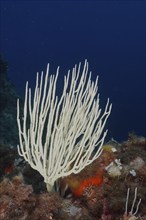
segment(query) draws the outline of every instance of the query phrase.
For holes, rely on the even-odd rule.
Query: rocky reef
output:
[[[3,162],[3,171],[1,171],[0,196],[0,219],[5,220],[13,219],[38,220],[36,219],[46,220],[50,219],[55,220],[137,220],[146,220],[146,138],[137,136],[133,134],[129,134],[128,140],[121,143],[119,143],[113,139],[103,146],[103,152],[101,156],[78,174],[73,174],[60,180],[59,185],[59,191],[50,193],[47,192],[46,187],[40,174],[32,169],[23,159],[19,157],[14,149],[11,149],[11,153],[7,154],[7,160]],[[7,161],[11,161],[10,165],[7,166]]]
[[[16,103],[18,96],[16,92],[16,90],[13,84],[9,81],[8,76],[7,69],[8,71],[8,63],[4,60],[2,56],[0,54],[0,144],[6,145],[7,146],[11,146],[15,147],[18,142],[18,135],[16,119]]]

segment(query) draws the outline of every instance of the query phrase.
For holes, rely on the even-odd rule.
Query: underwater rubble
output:
[[[35,220],[39,219],[44,220],[52,219],[53,220],[136,220],[146,220],[146,138],[137,136],[134,134],[129,134],[128,140],[120,143],[112,139],[103,146],[103,151],[100,157],[81,171],[79,174],[72,174],[60,180],[59,187],[59,192],[54,192],[48,193],[42,177],[38,172],[33,170],[17,153],[15,149],[9,149],[1,145],[0,146],[0,167],[2,167],[0,174],[1,175],[0,190],[0,220],[7,220],[11,219],[16,220],[28,220],[30,219]]]

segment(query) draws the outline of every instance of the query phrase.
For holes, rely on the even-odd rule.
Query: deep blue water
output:
[[[113,137],[118,140],[123,140],[127,138],[128,132],[133,131],[140,135],[146,135],[146,86],[145,63],[146,54],[145,47],[145,1],[87,1],[12,1],[6,1],[1,1],[1,36],[0,41],[2,54],[9,63],[9,77],[16,87],[20,95],[24,95],[25,83],[28,79],[30,85],[34,87],[36,72],[38,71],[45,70],[47,63],[51,63],[51,73],[54,73],[58,65],[61,67],[60,72],[60,78],[71,68],[77,63],[82,62],[87,58],[89,62],[93,80],[99,75],[99,91],[101,95],[101,105],[103,108],[108,96],[113,104],[112,112],[107,125],[109,129],[109,137]]]

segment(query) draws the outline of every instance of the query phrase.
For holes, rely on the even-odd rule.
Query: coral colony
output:
[[[26,85],[24,109],[23,124],[20,123],[19,104],[19,98],[17,104],[17,119],[19,132],[20,144],[18,147],[18,152],[30,164],[32,168],[38,170],[43,177],[49,191],[53,190],[55,183],[58,179],[69,175],[73,173],[76,174],[90,164],[100,156],[102,152],[102,147],[107,131],[103,132],[107,120],[111,112],[111,105],[108,98],[104,112],[102,113],[99,105],[98,82],[98,76],[94,83],[91,79],[91,72],[89,73],[87,60],[86,60],[82,71],[81,68],[81,64],[73,68],[72,73],[68,72],[67,76],[64,77],[64,88],[61,97],[56,96],[56,87],[59,71],[58,67],[56,75],[49,75],[49,66],[48,64],[46,75],[41,74],[41,78],[39,83],[39,76],[37,73],[36,85],[33,99],[32,101],[31,89],[28,89],[28,81]],[[28,122],[29,124],[27,129]]]

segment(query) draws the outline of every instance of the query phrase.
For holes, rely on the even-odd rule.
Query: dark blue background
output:
[[[18,89],[19,94],[24,94],[25,82],[28,80],[31,86],[34,87],[35,77],[37,71],[45,70],[47,63],[51,63],[51,73],[54,73],[58,65],[61,66],[60,72],[60,76],[66,74],[67,70],[73,67],[75,63],[83,62],[87,57],[93,74],[93,81],[99,74],[99,91],[101,95],[101,106],[104,107],[108,96],[113,104],[112,113],[108,122],[109,133],[109,137],[113,137],[118,140],[123,140],[127,138],[128,132],[133,131],[140,135],[146,135],[146,95],[145,56],[145,1],[73,1],[10,1],[1,1],[1,51],[5,58],[9,63],[9,77]],[[59,89],[61,84],[59,80]]]

